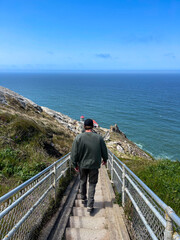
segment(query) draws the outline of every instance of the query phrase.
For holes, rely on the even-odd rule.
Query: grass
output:
[[[146,185],[158,196],[168,205],[175,211],[177,215],[180,215],[180,179],[179,175],[180,171],[180,162],[178,161],[171,161],[166,159],[150,161],[136,158],[137,159],[121,159]]]
[[[0,196],[1,196],[8,192],[23,182],[34,176],[62,156],[69,152],[73,141],[73,136],[68,130],[63,128],[60,124],[51,117],[43,113],[41,114],[30,113],[14,111],[4,108],[0,110]],[[46,212],[40,224],[33,231],[31,239],[37,239],[39,232],[45,224],[52,216],[56,211],[64,193],[71,179],[70,173],[67,173],[66,177],[61,177],[58,189],[58,197],[57,202],[52,198],[50,199],[50,203]]]
[[[33,176],[61,157],[69,152],[72,144],[73,138],[72,134],[65,129],[57,122],[52,118],[43,114],[42,113],[42,117],[39,113],[37,116],[31,116],[17,112],[13,113],[10,110],[6,111],[3,108],[3,111],[0,111],[0,196],[4,194],[18,185],[27,180]]]
[[[146,183],[146,185],[156,193],[165,203],[173,208],[178,215],[180,215],[180,166],[180,162],[176,161],[177,162],[173,162],[169,160],[160,160],[155,163],[149,166],[142,170],[138,170],[136,173],[141,180]]]

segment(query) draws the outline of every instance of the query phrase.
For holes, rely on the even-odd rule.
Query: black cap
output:
[[[88,126],[93,128],[93,120],[91,119],[86,119],[84,123],[84,126]]]

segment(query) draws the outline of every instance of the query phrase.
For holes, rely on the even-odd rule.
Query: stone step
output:
[[[102,188],[100,187],[96,187],[96,189],[95,193],[102,193]],[[80,188],[78,191],[78,194],[80,194]],[[87,194],[88,192],[88,187],[87,189]]]
[[[81,194],[79,192],[76,197],[76,199],[81,199]]]
[[[98,229],[107,229],[107,222],[105,218],[106,217],[96,217],[94,221],[94,218],[90,217],[75,216],[71,216],[69,222],[69,226],[72,228],[80,228],[93,229],[97,230]]]
[[[77,207],[73,207],[73,208],[72,212],[73,216],[84,216],[99,217],[105,217],[105,209],[103,208],[94,208],[94,211],[90,214],[91,213],[87,212],[87,208]]]
[[[97,190],[101,190],[102,188],[103,187],[99,184],[97,184],[96,187]]]
[[[101,195],[102,197],[103,193],[101,189],[96,189],[95,193],[95,197],[97,195]]]
[[[94,208],[104,208],[105,204],[104,205],[104,201],[96,201],[96,199],[95,197]],[[84,207],[84,204],[82,204],[82,200],[78,199],[79,200],[75,200],[75,207]]]
[[[95,193],[95,199],[99,199],[103,200],[103,195],[102,191],[98,191],[96,192]],[[79,192],[76,197],[76,199],[81,199],[81,195]]]
[[[100,202],[104,202],[104,200],[103,195],[101,195],[95,194],[95,198],[94,196],[95,201]]]
[[[102,191],[100,192],[96,192],[94,196],[94,199],[97,201],[104,201],[103,195]],[[77,200],[81,200],[81,195],[79,194],[77,194],[76,198]],[[87,196],[88,198],[88,193]]]
[[[66,240],[109,240],[109,235],[107,230],[106,229],[96,230],[87,229],[79,228],[66,228]]]

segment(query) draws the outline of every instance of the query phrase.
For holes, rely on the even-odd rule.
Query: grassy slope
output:
[[[2,107],[0,111],[0,195],[3,195],[11,189],[33,176],[53,162],[70,151],[73,139],[73,135],[66,129],[65,129],[55,120],[44,113],[26,112],[19,109],[16,111],[10,108]]]
[[[16,106],[16,110],[12,108],[1,107],[0,114],[0,195],[2,195],[21,183],[34,175],[62,156],[69,152],[73,141],[73,136],[71,132],[64,128],[52,118],[44,113],[36,113],[33,111],[26,111]],[[122,161],[150,187],[163,201],[169,205],[180,215],[180,180],[179,176],[180,168],[180,162],[172,162],[167,160],[157,161],[138,159],[135,157],[132,159],[122,159]],[[118,156],[118,151],[113,152]]]
[[[180,176],[179,178],[180,170],[180,162],[178,161],[173,162],[169,160],[159,160],[149,161],[141,159],[121,159],[140,179],[168,205],[172,208],[173,208],[176,213],[176,214],[180,215]],[[117,151],[116,154],[117,156]]]

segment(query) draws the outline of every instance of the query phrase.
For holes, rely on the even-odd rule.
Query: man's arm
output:
[[[101,140],[101,155],[103,159],[103,163],[101,164],[105,165],[106,165],[106,164],[108,157],[108,153],[106,145],[102,137]]]
[[[78,148],[77,139],[75,139],[72,145],[71,154],[71,160],[73,165],[76,170],[78,170],[78,159],[79,161],[78,152]]]

